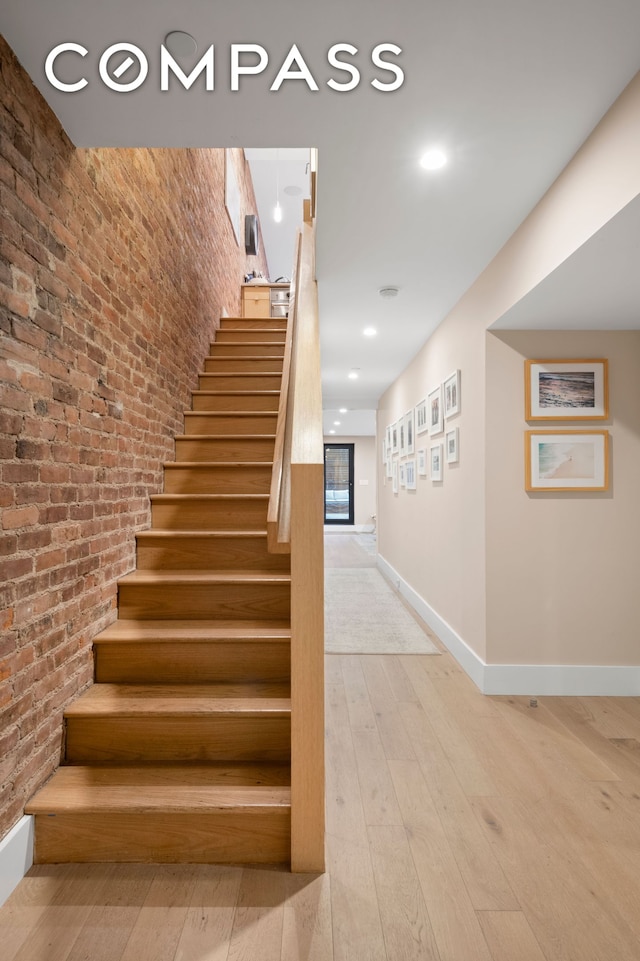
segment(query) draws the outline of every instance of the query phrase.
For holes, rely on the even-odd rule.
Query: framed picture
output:
[[[430,392],[427,397],[429,425],[429,434],[434,435],[443,431],[443,426],[442,385],[440,385]]]
[[[608,392],[608,361],[604,359],[581,359],[577,360],[525,360],[525,419],[530,420],[603,420],[609,417]]]
[[[530,491],[603,491],[608,489],[609,479],[609,432],[605,430],[584,431],[574,430],[561,431],[551,430],[525,431],[525,490]]]
[[[392,478],[392,465],[393,459],[391,455],[391,450],[389,449],[387,453],[386,469],[385,474],[388,479]]]
[[[407,490],[416,490],[416,464],[415,459],[410,459],[405,462],[405,478]]]
[[[412,409],[406,413],[404,417],[405,430],[406,452],[407,455],[412,455],[414,452],[414,410]]]
[[[397,421],[391,425],[392,443],[391,449],[393,454],[398,454],[399,448],[398,425]]]
[[[398,462],[397,458],[394,458],[392,464],[392,492],[397,495],[398,492]]]
[[[431,477],[432,481],[442,481],[442,443],[431,446],[430,451],[431,473]]]
[[[445,442],[446,462],[449,464],[457,463],[459,459],[459,428],[456,427],[447,431],[445,434]]]
[[[404,488],[406,485],[406,462],[402,461],[399,465],[399,484],[400,488]]]
[[[448,418],[460,413],[460,371],[456,370],[443,382],[444,406],[444,417]]]
[[[417,466],[418,476],[427,476],[427,468],[426,451],[424,448],[417,451]]]
[[[406,454],[406,427],[405,420],[404,416],[398,419],[399,449],[399,455],[403,458]]]
[[[418,435],[428,430],[429,426],[428,417],[428,408],[427,399],[425,398],[415,406],[415,428]]]
[[[387,459],[389,459],[391,455],[392,449],[392,426],[390,425],[386,427],[385,434],[386,445],[387,455]]]

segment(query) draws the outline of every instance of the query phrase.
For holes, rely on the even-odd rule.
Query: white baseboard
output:
[[[0,906],[5,902],[33,864],[33,851],[34,845],[33,830],[33,816],[25,815],[0,842]]]
[[[455,631],[398,573],[382,556],[378,554],[378,567],[443,643],[483,694],[549,696],[640,696],[640,666],[594,665],[554,665],[486,664]]]

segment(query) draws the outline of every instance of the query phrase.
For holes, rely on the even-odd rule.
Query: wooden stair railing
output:
[[[269,551],[291,553],[291,868],[297,872],[324,872],[324,615],[323,496],[324,477],[318,310],[313,226],[305,222],[298,238],[294,263],[293,290],[286,341],[267,525]]]

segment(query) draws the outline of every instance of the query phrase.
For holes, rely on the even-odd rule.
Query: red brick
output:
[[[30,506],[17,509],[5,510],[2,515],[2,525],[5,530],[9,530],[32,526],[38,522],[39,512],[37,506]]]

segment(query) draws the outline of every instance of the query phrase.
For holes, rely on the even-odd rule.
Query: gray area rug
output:
[[[378,570],[374,568],[331,568],[325,570],[325,652],[330,653],[378,654],[436,654],[440,653],[429,637],[408,612]]]

